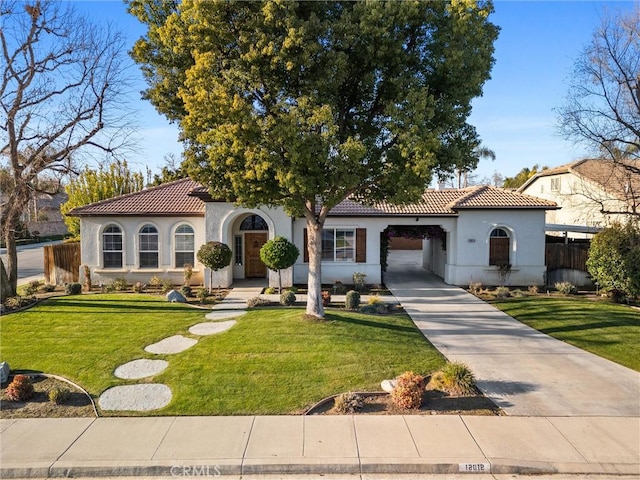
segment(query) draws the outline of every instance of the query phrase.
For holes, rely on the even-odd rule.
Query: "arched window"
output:
[[[491,231],[490,239],[489,265],[502,265],[510,263],[510,236],[504,228],[496,228]]]
[[[240,226],[240,230],[268,230],[268,226],[266,222],[263,218],[258,215],[253,214],[247,217],[243,220]]]
[[[123,241],[122,230],[116,225],[108,225],[103,231],[102,238],[103,268],[122,268],[123,262]]]
[[[139,268],[158,268],[158,230],[152,225],[147,224],[141,228],[138,235],[139,243]]]
[[[180,226],[175,230],[174,237],[174,252],[175,268],[183,268],[185,264],[194,265],[194,229],[190,226],[185,224]]]

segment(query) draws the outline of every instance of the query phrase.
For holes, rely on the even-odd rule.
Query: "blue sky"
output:
[[[475,174],[479,177],[489,177],[495,172],[511,177],[525,167],[536,165],[557,166],[583,157],[589,153],[582,147],[577,147],[559,136],[555,127],[557,120],[554,110],[561,106],[567,90],[574,61],[589,41],[604,15],[633,9],[634,3],[630,0],[613,2],[585,1],[497,1],[491,20],[502,29],[496,44],[495,63],[491,79],[485,85],[483,97],[475,100],[470,123],[475,125],[485,145],[496,153],[496,161],[482,160]],[[137,112],[140,140],[137,154],[128,156],[130,166],[142,170],[147,166],[156,172],[163,166],[165,154],[174,153],[179,159],[182,148],[177,139],[177,127],[171,125],[147,102],[140,100],[137,92],[131,98]],[[120,27],[127,33],[131,45],[145,30],[137,20],[126,13],[125,5],[119,1],[86,1],[74,1],[77,9],[98,22],[111,22]],[[140,90],[146,88],[140,72],[135,68]]]

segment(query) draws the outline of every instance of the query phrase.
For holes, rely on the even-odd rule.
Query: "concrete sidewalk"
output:
[[[542,473],[631,475],[640,477],[640,418],[570,417],[411,416],[345,416],[147,417],[1,420],[0,473],[3,478],[126,476],[206,476],[266,474],[299,474],[428,473],[451,474],[460,472],[538,474]]]
[[[509,415],[560,416],[640,416],[640,373],[572,346],[533,329],[516,320],[460,288],[444,284],[441,279],[429,273],[416,263],[415,255],[405,252],[393,252],[385,283],[429,341],[451,361],[460,361],[470,366],[476,377],[478,387]]]

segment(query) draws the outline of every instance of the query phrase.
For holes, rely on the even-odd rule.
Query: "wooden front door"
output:
[[[268,233],[245,233],[244,238],[245,242],[245,278],[265,278],[267,273],[267,268],[260,258],[260,249],[267,241]]]

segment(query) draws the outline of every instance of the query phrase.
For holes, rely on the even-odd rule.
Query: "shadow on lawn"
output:
[[[331,315],[331,320],[339,321],[339,322],[355,324],[370,327],[388,330],[405,332],[410,333],[420,333],[416,326],[409,326],[395,325],[387,323],[370,321],[358,318],[337,316],[338,315]]]
[[[139,310],[143,310],[146,312],[181,312],[192,311],[196,313],[199,311],[180,304],[166,302],[164,303],[152,300],[128,300],[124,303],[120,300],[106,300],[108,299],[93,301],[79,300],[75,300],[70,297],[63,297],[49,300],[41,305],[46,306],[48,305],[58,307],[71,309],[86,310],[91,309],[92,313],[96,313],[94,309],[120,310],[124,311]],[[207,313],[203,309],[200,313]]]

